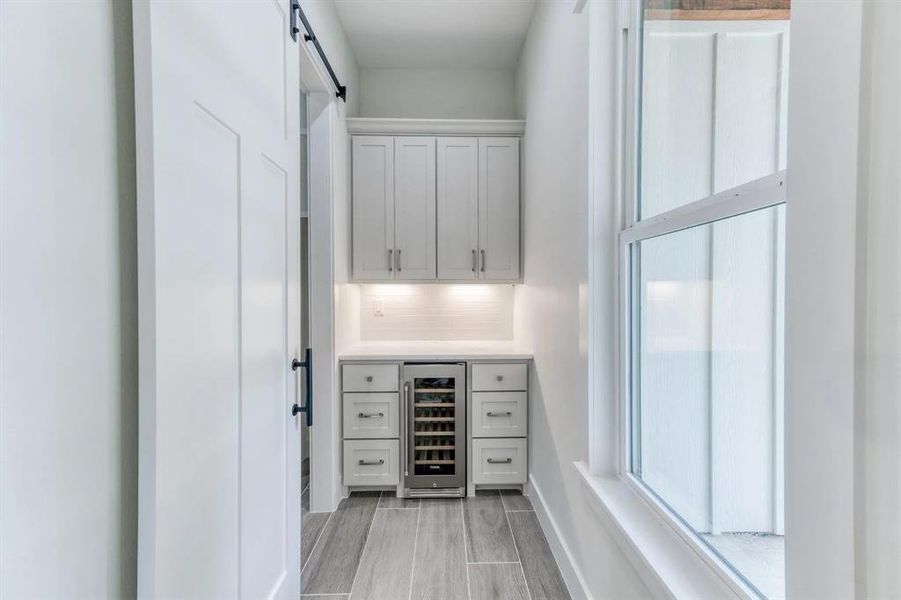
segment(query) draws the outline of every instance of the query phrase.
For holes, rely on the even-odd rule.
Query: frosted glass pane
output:
[[[778,7],[764,14],[737,9],[748,6],[748,2],[736,2],[732,10],[729,2],[717,1],[718,11],[696,10],[704,1],[653,0],[647,3],[642,35],[639,196],[639,218],[647,218],[785,169],[789,21],[771,18],[780,14],[778,6],[789,6],[786,0],[759,3]]]
[[[784,257],[784,207],[779,206],[638,242],[633,245],[633,370],[632,411],[635,443],[632,470],[673,511],[767,597],[783,597],[782,476]]]

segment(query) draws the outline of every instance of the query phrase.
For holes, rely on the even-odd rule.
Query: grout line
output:
[[[380,491],[378,499],[376,501],[376,508],[373,513],[370,523],[370,527],[367,531],[366,537],[364,541],[364,545],[357,563],[352,584],[348,598],[352,597],[353,592],[358,574],[371,538],[371,532],[382,496],[383,491]]]
[[[418,543],[418,536],[422,511],[420,510],[421,504],[421,500],[420,503],[416,510],[418,510],[416,528],[414,538],[413,557],[411,562],[410,581],[410,587],[408,595],[408,600],[412,599],[412,594],[415,571],[416,555]]]
[[[534,509],[512,509],[510,510],[509,510],[504,511],[510,513],[529,512],[535,512]]]
[[[463,533],[463,543],[464,565],[464,569],[466,573],[467,591],[467,599],[471,600],[471,585],[468,564],[467,543],[466,528],[465,507],[464,508],[463,498],[460,499],[461,513],[461,522]]]
[[[482,562],[468,562],[467,565],[517,565],[522,564],[518,561],[486,561]]]
[[[526,578],[520,552],[519,553],[518,544],[510,522],[508,513],[506,510],[506,504],[503,499],[505,497],[501,493],[502,504],[504,508],[504,512],[507,523],[510,530],[519,562],[524,584],[526,588],[529,600],[532,600],[531,592],[528,581]]]
[[[380,507],[376,510],[419,510],[419,507]]]
[[[319,533],[314,544],[311,548],[310,553],[306,560],[303,564],[301,568],[301,575],[305,568],[311,559],[314,555],[319,543],[330,522],[332,517],[337,510],[330,512],[326,522],[325,523]],[[302,536],[302,530],[301,533]]]
[[[465,510],[465,506],[461,500],[462,513],[463,525],[463,535],[464,557],[464,561],[466,565],[470,564],[469,559],[467,546],[466,523]]]

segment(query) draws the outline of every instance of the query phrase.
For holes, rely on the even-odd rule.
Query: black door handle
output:
[[[304,361],[302,362],[295,358],[292,361],[291,367],[294,372],[299,368],[304,368],[306,371],[305,385],[306,397],[306,406],[301,406],[296,403],[291,407],[292,417],[303,411],[306,415],[306,426],[310,428],[313,424],[313,405],[312,382],[312,349],[306,348],[304,355]]]

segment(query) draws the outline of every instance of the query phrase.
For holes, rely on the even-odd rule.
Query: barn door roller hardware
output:
[[[305,31],[304,36],[304,40],[308,42],[312,42],[336,88],[336,96],[346,103],[346,95],[347,87],[341,84],[328,59],[309,23],[300,5],[299,0],[289,0],[291,8],[290,13],[290,30],[292,39],[296,42],[297,36],[301,31],[297,24],[297,18],[299,17]]]

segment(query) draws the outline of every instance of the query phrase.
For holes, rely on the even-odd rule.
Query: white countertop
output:
[[[351,346],[339,353],[339,360],[393,360],[440,361],[456,359],[463,360],[496,359],[527,360],[532,358],[532,353],[513,342],[475,341],[399,341],[395,342],[362,342]]]

